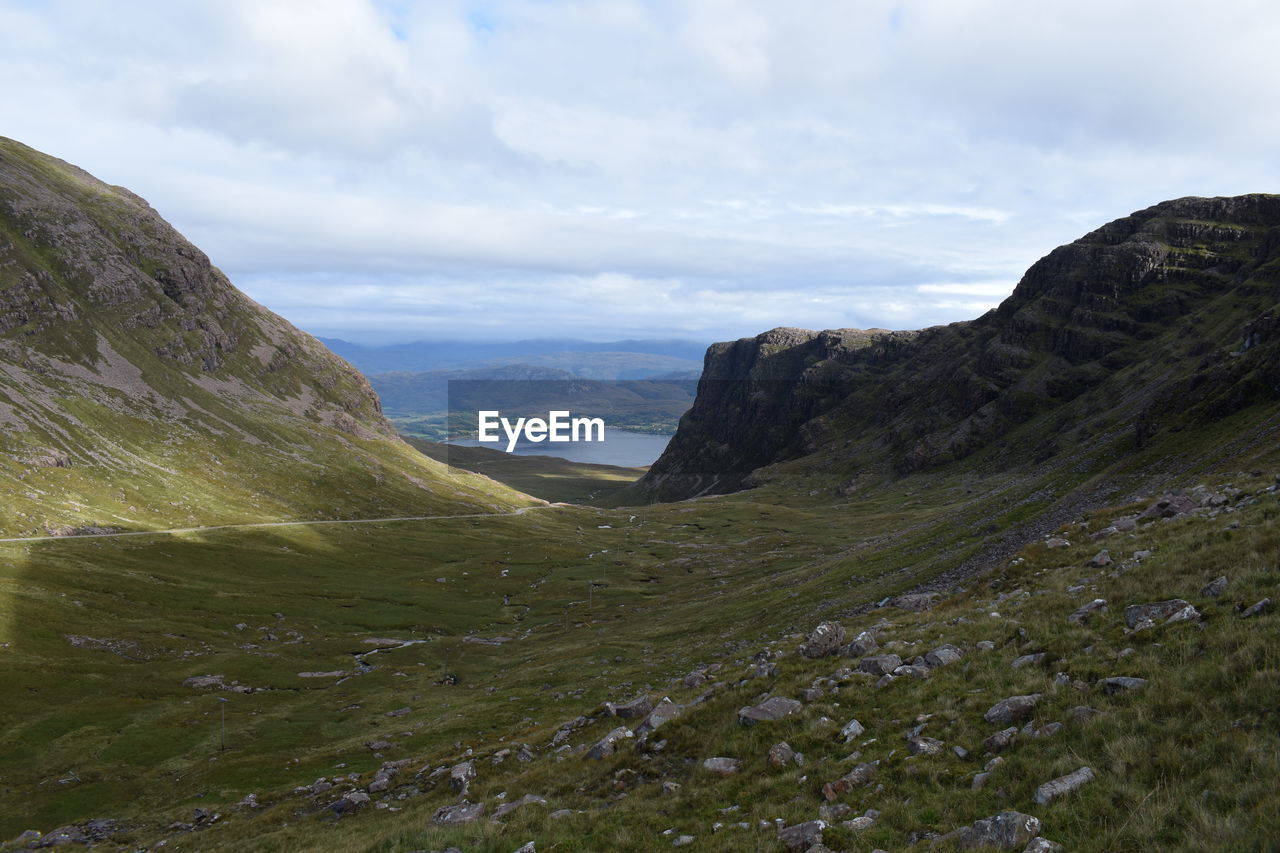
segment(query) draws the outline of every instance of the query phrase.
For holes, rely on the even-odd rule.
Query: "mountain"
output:
[[[398,440],[369,384],[360,374],[314,339],[238,292],[205,255],[176,232],[142,198],[11,140],[0,138],[0,451],[0,530],[13,535],[67,532],[98,527],[138,529],[185,524],[284,518],[390,514],[509,504],[522,498],[478,477],[460,474],[424,458]]]
[[[976,320],[911,332],[780,329],[708,349],[696,400],[668,448],[631,496],[670,500],[749,487],[769,479],[772,465],[799,459],[798,467],[845,478],[845,489],[973,458],[993,469],[1013,470],[1055,458],[1069,458],[1078,470],[1097,470],[1146,452],[1153,458],[1233,415],[1252,412],[1260,416],[1252,440],[1275,441],[1280,399],[1280,195],[1248,195],[1230,198],[1187,198],[1161,203],[1105,225],[1035,263],[1002,305]],[[1200,448],[1192,459],[1235,452],[1232,446]]]
[[[491,367],[521,364],[560,369],[583,378],[604,380],[649,378],[654,375],[698,370],[705,344],[683,340],[627,340],[611,342],[594,342],[571,339],[542,339],[511,342],[425,341],[376,347],[364,346],[333,338],[320,338],[323,343],[368,375],[397,372],[425,372],[445,369]]]

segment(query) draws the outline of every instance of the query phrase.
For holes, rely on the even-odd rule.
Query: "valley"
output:
[[[1279,829],[1277,722],[1280,472],[1280,196],[1169,201],[1103,226],[1034,265],[1005,304],[975,320],[912,332],[778,329],[709,349],[696,397],[663,455],[646,471],[435,445],[398,435],[366,379],[310,336],[248,299],[139,197],[13,141],[0,140],[0,491],[0,852],[70,845],[125,850],[543,851],[976,849],[1105,851],[1262,849]]]

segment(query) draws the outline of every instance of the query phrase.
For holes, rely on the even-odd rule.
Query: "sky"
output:
[[[373,344],[423,339],[511,340],[532,337],[733,339],[779,326],[912,328],[973,318],[997,304],[1038,257],[1112,219],[1169,198],[1280,190],[1280,3],[1083,0],[650,0],[174,0],[0,0],[0,132],[141,194],[253,298],[313,333]]]

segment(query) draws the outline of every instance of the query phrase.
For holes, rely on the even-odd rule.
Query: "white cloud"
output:
[[[0,75],[17,82],[0,102],[0,131],[141,193],[257,298],[308,328],[337,333],[386,329],[390,335],[738,336],[775,326],[924,325],[973,316],[995,303],[1033,260],[1103,222],[1166,198],[1271,190],[1280,178],[1280,112],[1261,108],[1280,95],[1280,7],[1258,0],[1192,6],[1147,0],[1032,4],[1010,0],[864,0],[689,0],[435,0],[429,3],[357,0],[194,0],[184,3],[0,0]]]

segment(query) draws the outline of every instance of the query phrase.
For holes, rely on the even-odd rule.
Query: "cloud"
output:
[[[195,0],[185,3],[0,0],[0,74],[14,82],[0,103],[0,130],[145,196],[256,298],[304,326],[333,334],[523,338],[543,334],[736,337],[774,326],[919,326],[976,316],[1006,293],[1032,261],[1103,222],[1166,198],[1275,190],[1279,176],[1280,113],[1260,108],[1280,95],[1280,10],[1271,3],[1237,0],[1201,7],[1150,1],[1070,3],[799,0],[784,6],[763,0],[437,0],[428,4],[391,0]]]

